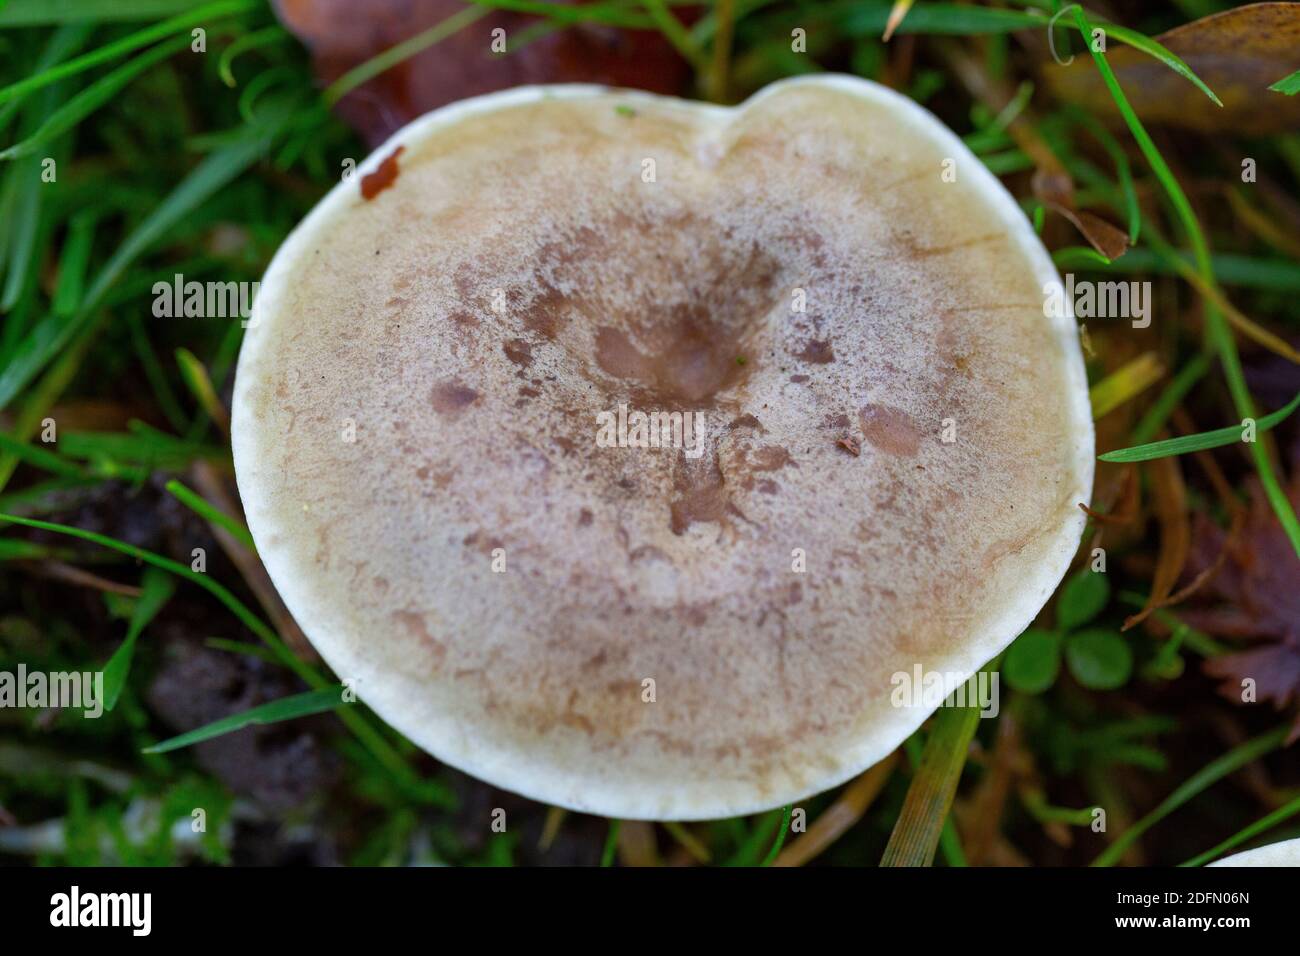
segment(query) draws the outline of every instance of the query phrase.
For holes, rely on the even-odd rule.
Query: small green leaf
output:
[[[1268,87],[1269,90],[1282,93],[1289,96],[1300,93],[1300,70],[1295,72],[1279,80]]]
[[[1002,666],[1002,673],[1008,684],[1017,691],[1030,694],[1042,693],[1053,685],[1059,673],[1061,662],[1061,635],[1056,632],[1031,628],[1023,633],[1012,645]]]
[[[344,686],[340,684],[283,698],[219,720],[144,749],[144,753],[162,753],[182,748],[251,726],[273,723],[334,710],[347,705],[343,698]]]
[[[1133,659],[1131,650],[1123,638],[1113,631],[1102,629],[1091,629],[1067,636],[1065,646],[1065,655],[1071,673],[1080,684],[1092,690],[1110,690],[1121,686],[1128,681],[1132,671]]]
[[[132,613],[125,639],[103,668],[104,680],[104,708],[111,711],[115,706],[124,687],[133,657],[135,644],[140,634],[167,602],[175,591],[176,585],[174,577],[161,569],[150,566],[145,569],[141,583],[142,592]]]
[[[1190,629],[1182,623],[1164,643],[1155,657],[1148,662],[1143,669],[1143,675],[1149,679],[1175,680],[1181,676],[1185,669],[1185,661],[1179,651],[1186,636]]]
[[[1104,609],[1109,600],[1110,591],[1109,584],[1104,575],[1084,568],[1068,579],[1061,591],[1057,607],[1057,624],[1061,631],[1069,631],[1089,622]]]
[[[1164,680],[1168,681],[1177,680],[1185,672],[1186,666],[1185,658],[1178,654],[1167,656],[1163,654],[1148,663],[1142,670],[1143,676],[1152,680]]]

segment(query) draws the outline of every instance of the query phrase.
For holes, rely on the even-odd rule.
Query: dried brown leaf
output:
[[[1220,108],[1184,77],[1145,52],[1112,42],[1105,55],[1132,105],[1144,122],[1176,126],[1207,133],[1225,130],[1253,136],[1300,128],[1300,98],[1269,92],[1268,86],[1300,67],[1300,3],[1259,3],[1207,16],[1153,38],[1179,57],[1215,92],[1224,105]],[[1119,119],[1113,100],[1090,57],[1078,55],[1070,65],[1047,64],[1046,80],[1057,95],[1096,112]]]
[[[1251,508],[1240,519],[1241,529],[1226,532],[1199,513],[1193,527],[1193,545],[1185,571],[1197,578],[1225,552],[1226,559],[1202,589],[1200,608],[1185,607],[1180,616],[1188,625],[1218,636],[1254,642],[1258,646],[1210,659],[1203,665],[1206,673],[1223,681],[1219,691],[1233,702],[1242,702],[1242,680],[1253,679],[1258,700],[1270,700],[1280,709],[1300,702],[1300,561],[1257,483],[1251,484]],[[1300,455],[1296,458],[1288,494],[1293,504],[1300,504]],[[1300,713],[1289,740],[1300,739]]]
[[[686,63],[657,31],[631,31],[588,22],[534,37],[516,48],[512,46],[543,22],[538,17],[496,10],[435,45],[404,60],[342,98],[335,108],[373,147],[384,141],[393,131],[423,113],[453,101],[511,87],[539,83],[588,82],[679,94],[691,75]],[[326,85],[370,58],[464,10],[467,5],[453,0],[368,0],[362,13],[353,0],[276,0],[274,5],[281,22],[311,50],[318,79]],[[494,29],[506,30],[507,54],[494,54],[490,48]]]

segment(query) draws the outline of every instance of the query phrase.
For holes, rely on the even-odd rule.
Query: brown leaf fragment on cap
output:
[[[398,146],[394,151],[384,158],[374,172],[363,175],[361,181],[360,188],[363,199],[371,200],[394,183],[399,175],[398,158],[406,147]]]

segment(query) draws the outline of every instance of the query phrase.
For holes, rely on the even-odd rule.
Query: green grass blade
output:
[[[283,698],[213,722],[204,726],[143,749],[144,753],[154,754],[168,752],[221,736],[250,726],[270,724],[331,711],[349,705],[343,698],[344,686],[340,684]]]
[[[658,29],[679,54],[699,72],[703,73],[708,69],[709,63],[702,50],[696,46],[694,39],[681,22],[668,8],[664,0],[642,0],[642,4],[654,21]]]
[[[931,866],[944,830],[972,739],[980,718],[978,706],[955,707],[944,705],[936,714],[918,766],[880,863],[882,867],[924,867]]]
[[[115,707],[126,682],[138,637],[172,596],[176,587],[175,578],[159,568],[147,567],[143,575],[140,595],[129,621],[126,637],[103,668],[104,680],[104,708],[110,711]]]
[[[1142,834],[1216,782],[1283,744],[1290,728],[1282,726],[1248,741],[1212,761],[1177,788],[1153,810],[1122,834],[1093,861],[1092,866],[1103,867],[1113,865]]]
[[[129,470],[137,466],[152,470],[180,471],[187,467],[196,460],[221,461],[227,457],[224,449],[182,439],[151,428],[136,420],[128,423],[128,432],[85,432],[67,431],[60,436],[59,445],[64,457],[81,461],[89,461],[102,468]]]
[[[1192,70],[1184,61],[1157,41],[1141,33],[1117,24],[1106,22],[1101,25],[1105,33],[1138,50],[1151,56],[1191,82],[1218,106],[1222,108],[1223,104],[1217,96]]]
[[[65,133],[111,99],[140,74],[188,46],[191,41],[187,34],[155,46],[99,79],[78,93],[51,114],[34,134],[0,152],[0,160],[11,160],[30,155],[52,140]]]
[[[76,213],[71,219],[63,249],[60,254],[57,283],[51,307],[53,314],[61,316],[71,316],[77,311],[82,298],[86,273],[92,251],[98,217],[98,213],[93,208]]]
[[[0,27],[39,26],[72,23],[101,23],[149,20],[181,13],[193,6],[193,0],[11,0],[6,4],[0,3]]]
[[[1053,18],[1036,12],[940,3],[915,6],[894,32],[899,35],[907,33],[956,35],[995,34],[1047,26]],[[1108,35],[1158,60],[1191,82],[1217,105],[1223,105],[1217,96],[1184,61],[1157,41],[1137,31],[1105,21],[1102,25]],[[845,24],[846,31],[854,35],[877,34],[886,27],[893,3],[882,3],[878,5],[859,4]]]
[[[968,865],[950,813],[944,822],[939,842],[939,851],[948,867],[964,867]],[[904,741],[903,748],[909,764],[914,774],[921,762],[924,746],[919,734],[914,734]]]
[[[617,819],[610,819],[605,842],[602,851],[600,866],[606,868],[613,866],[618,843],[621,821]]]
[[[327,686],[326,680],[311,667],[296,657],[273,630],[227,589],[206,575],[165,557],[107,536],[66,525],[0,513],[0,520],[78,538],[123,553],[193,582],[214,596],[275,653],[277,659],[313,688]],[[404,786],[415,792],[430,792],[431,783],[419,779],[402,757],[383,736],[359,714],[346,709],[340,716],[349,728],[383,766]]]
[[[250,532],[243,524],[218,509],[179,481],[173,479],[166,483],[166,490],[188,507],[205,519],[222,527],[252,552],[256,553],[256,547]]]
[[[41,158],[35,157],[16,165],[8,172],[14,189],[12,212],[12,224],[5,223],[7,255],[4,286],[0,296],[0,312],[10,312],[23,296],[34,272],[33,263],[36,258],[36,247],[42,224],[42,209],[44,193],[40,180]]]
[[[274,665],[279,663],[272,652],[262,645],[214,637],[205,639],[205,645],[209,647],[229,653],[238,654],[255,657]]]
[[[290,34],[279,25],[273,25],[242,36],[231,42],[221,54],[218,64],[218,74],[226,86],[233,88],[237,85],[232,69],[233,62],[240,54],[263,46],[289,40]]]
[[[195,355],[188,349],[178,348],[175,353],[182,379],[198,403],[202,412],[209,420],[221,423],[222,431],[228,433],[229,427],[228,417],[207,370]]]
[[[1300,812],[1300,795],[1286,804],[1244,828],[1211,849],[1179,865],[1181,867],[1198,867],[1215,859],[1216,857],[1280,823]]]
[[[37,431],[42,420],[59,395],[66,389],[81,367],[93,338],[93,329],[91,332],[74,341],[53,363],[49,369],[24,397],[13,417],[11,433],[20,440],[30,439]],[[11,454],[0,454],[0,491],[6,486],[19,460]]]
[[[77,492],[85,492],[100,485],[102,479],[95,477],[59,477],[31,484],[18,491],[0,495],[0,512],[11,513],[26,517],[52,513],[66,508],[69,502],[80,500]]]
[[[967,35],[1004,33],[1045,26],[1050,20],[1047,16],[1032,12],[945,3],[929,3],[913,7],[894,31],[895,35],[912,34],[932,34]],[[846,33],[856,36],[867,35],[878,38],[888,23],[893,3],[856,4],[842,25]]]
[[[1098,419],[1131,400],[1151,386],[1165,374],[1165,369],[1154,352],[1146,352],[1130,361],[1091,387],[1089,394],[1093,418]]]
[[[191,427],[190,420],[183,410],[160,362],[145,326],[145,321],[138,310],[131,310],[126,317],[132,345],[161,412],[173,430],[177,432],[184,432]]]
[[[1113,262],[1091,247],[1085,246],[1069,246],[1056,249],[1052,253],[1053,262],[1060,269],[1075,267],[1087,268],[1096,266],[1107,267]]]
[[[256,161],[289,118],[290,110],[287,104],[283,104],[264,124],[251,128],[247,137],[205,158],[128,237],[104,266],[87,293],[78,314],[70,319],[54,315],[46,316],[21,341],[0,375],[0,408],[6,407],[16,394],[30,382],[48,362],[89,320],[89,314],[101,301],[113,284],[133,261],[202,203],[228,184]]]
[[[1116,105],[1174,208],[1182,225],[1192,244],[1197,271],[1208,285],[1215,286],[1215,279],[1208,245],[1189,201],[1123,92],[1104,55],[1092,49],[1092,56]],[[1246,384],[1236,344],[1226,320],[1214,302],[1206,300],[1204,304],[1207,343],[1217,352],[1238,414],[1244,418],[1256,418],[1253,399]],[[1274,470],[1274,466],[1261,443],[1252,442],[1250,452],[1265,495],[1296,553],[1300,556],[1300,522]],[[1076,6],[1074,10],[1077,27],[1085,38],[1091,37],[1091,26],[1081,7]]]
[[[1242,426],[1229,426],[1223,428],[1197,434],[1168,439],[1109,452],[1098,456],[1100,460],[1110,462],[1138,462],[1226,446],[1242,440]],[[1287,405],[1261,418],[1256,421],[1256,432],[1268,431],[1285,419],[1300,406],[1300,392]]]
[[[245,138],[209,156],[192,171],[127,239],[105,266],[87,295],[88,302],[95,305],[129,264],[198,206],[241,174],[261,157],[292,115],[294,103],[286,100],[267,110],[258,125],[249,127]]]
[[[406,59],[430,47],[456,33],[492,12],[489,8],[466,7],[429,28],[385,50],[348,71],[326,88],[322,95],[324,103],[332,105],[349,92]]]
[[[63,556],[61,552],[49,546],[23,540],[16,539],[0,538],[0,562],[12,560],[38,560],[56,558]]]
[[[74,23],[64,25],[54,31],[33,68],[33,72],[39,73],[70,56],[83,45],[92,33],[94,24],[88,23]],[[21,104],[17,98],[0,106],[0,133],[4,130]]]
[[[53,474],[69,478],[84,478],[86,473],[81,467],[61,456],[47,449],[21,441],[8,434],[0,433],[0,451],[11,455],[32,466]]]
[[[1159,432],[1167,420],[1196,382],[1208,372],[1210,361],[1204,354],[1198,354],[1189,361],[1177,374],[1139,421],[1132,434],[1133,440],[1139,444],[1146,444]]]
[[[325,681],[295,656],[268,625],[259,618],[231,592],[209,576],[163,556],[104,535],[71,526],[0,513],[0,522],[8,522],[78,538],[127,555],[195,583],[211,594],[230,610],[245,626],[275,650],[278,658],[306,682],[319,686]]]
[[[781,824],[783,812],[780,808],[771,812],[763,814],[750,826],[739,820],[735,820],[739,846],[731,857],[721,864],[726,867],[751,867],[762,865],[765,850],[780,836],[777,829]]]
[[[1257,257],[1228,253],[1217,253],[1210,258],[1214,276],[1223,284],[1283,292],[1300,292],[1300,271],[1292,261]],[[1054,262],[1062,269],[1092,269],[1106,273],[1135,274],[1180,275],[1178,267],[1152,248],[1131,248],[1119,259],[1108,265],[1094,255],[1057,250],[1053,255]],[[1180,258],[1194,262],[1194,256],[1185,252],[1177,252]]]
[[[654,29],[653,25],[648,18],[630,14],[626,10],[626,4],[620,2],[561,4],[548,0],[468,0],[473,5],[491,10],[503,10],[545,17],[555,22],[573,25],[584,23],[597,23],[631,29]]]
[[[229,15],[249,11],[255,7],[251,0],[217,0],[219,1],[191,9],[187,12],[136,32],[76,58],[49,68],[19,82],[0,89],[0,103],[24,96],[59,80],[79,73],[181,32],[187,33],[195,25],[208,25],[212,20]]]
[[[1075,110],[1072,115],[1101,145],[1110,157],[1115,166],[1125,213],[1128,223],[1128,233],[1130,245],[1135,244],[1139,238],[1141,223],[1141,211],[1128,157],[1113,135],[1099,122],[1089,114]]]
[[[782,808],[782,820],[774,841],[767,854],[760,865],[764,867],[771,866],[779,854],[785,841],[790,825],[793,808],[791,803]]]

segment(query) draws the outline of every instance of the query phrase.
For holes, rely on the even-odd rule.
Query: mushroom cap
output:
[[[456,103],[408,124],[321,201],[278,251],[262,283],[240,357],[233,406],[234,463],[249,525],[273,581],[314,647],[376,713],[437,758],[505,789],[576,810],[629,819],[698,819],[758,812],[837,785],[891,753],[935,708],[937,700],[900,693],[915,675],[966,678],[1011,642],[1038,613],[1070,565],[1092,481],[1093,435],[1084,368],[1072,317],[1045,314],[1044,295],[1061,281],[1015,200],[947,128],[908,98],[854,77],[820,76],[775,83],[734,109],[593,86],[527,87]],[[599,429],[621,404],[633,411],[702,414],[704,449],[694,458],[689,427],[676,447],[604,447]]]
[[[1300,837],[1240,852],[1212,862],[1208,866],[1217,867],[1300,867]]]

